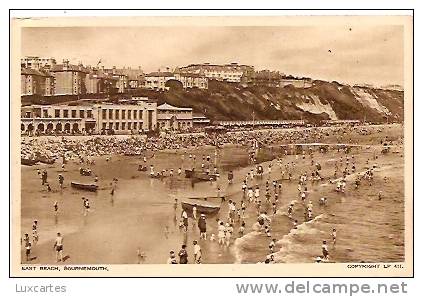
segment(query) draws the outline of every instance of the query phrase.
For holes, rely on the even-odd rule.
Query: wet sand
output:
[[[165,263],[170,250],[178,252],[182,243],[187,241],[189,261],[193,262],[192,240],[199,239],[199,232],[193,220],[189,219],[189,229],[186,234],[179,230],[178,223],[181,211],[180,204],[175,212],[173,207],[174,197],[216,195],[217,183],[222,189],[222,193],[240,205],[242,181],[249,170],[247,149],[234,146],[228,146],[219,150],[217,166],[222,176],[219,181],[198,183],[192,188],[190,181],[182,176],[161,179],[150,179],[147,172],[137,172],[137,166],[142,163],[141,157],[113,156],[108,163],[104,156],[95,159],[96,164],[90,167],[98,177],[100,190],[96,193],[83,192],[70,188],[70,181],[92,181],[93,177],[80,177],[78,163],[71,161],[65,166],[65,189],[59,191],[58,176],[61,164],[26,167],[22,165],[22,190],[21,219],[22,233],[30,233],[33,219],[39,220],[39,241],[31,253],[38,258],[29,263],[56,263],[53,245],[56,232],[61,232],[64,237],[64,254],[70,256],[64,264],[138,264],[137,251],[138,247],[145,255],[141,263]],[[357,171],[362,171],[368,158],[378,166],[373,185],[363,185],[357,190],[348,189],[345,195],[334,193],[334,185],[325,186],[323,181],[310,187],[310,198],[315,206],[314,214],[319,218],[300,226],[299,232],[291,232],[292,222],[284,215],[289,202],[297,198],[297,181],[283,181],[283,191],[279,199],[278,214],[272,218],[272,236],[278,239],[276,258],[279,262],[311,262],[320,252],[321,241],[329,238],[330,229],[336,227],[338,231],[338,241],[336,247],[330,247],[331,259],[338,262],[365,261],[401,261],[404,256],[404,225],[403,158],[400,153],[380,154],[380,146],[353,148],[351,153],[356,156]],[[222,248],[215,242],[199,240],[203,252],[203,263],[255,263],[264,260],[269,251],[268,246],[270,239],[263,234],[253,233],[252,227],[256,220],[254,206],[247,206],[246,236],[233,242],[229,248]],[[199,149],[159,152],[146,163],[154,165],[155,169],[173,168],[175,173],[178,167],[189,168],[193,165],[188,159],[188,153],[209,154],[214,159],[215,147],[204,147]],[[334,150],[325,154],[315,153],[314,160],[322,164],[322,176],[333,175],[332,160],[346,154]],[[294,172],[294,177],[310,168],[310,157],[282,156],[275,150],[273,155],[266,158],[281,157],[284,164],[294,161],[298,164]],[[386,135],[402,136],[400,127],[385,129],[380,135],[358,136],[354,138],[354,143],[377,145],[380,138]],[[37,168],[46,168],[53,191],[49,193],[43,188],[36,172]],[[82,216],[82,197],[89,198],[92,210],[87,217]],[[207,218],[208,235],[217,231],[216,216]],[[233,185],[228,186],[226,181],[227,171],[234,168],[235,180]],[[280,166],[275,166],[269,181],[281,179]],[[322,196],[330,197],[327,208],[319,208],[317,201]],[[227,203],[224,203],[217,217],[227,220]],[[118,185],[114,195],[110,194],[111,182],[114,177],[118,178]],[[259,183],[263,202],[265,177],[261,180],[254,180],[254,185]],[[299,206],[294,215],[303,224],[303,208]],[[59,213],[56,220],[53,209],[54,200],[59,202]],[[381,189],[384,194],[383,201],[376,201],[376,195]],[[379,152],[379,159],[372,160],[375,149]],[[239,225],[235,223],[233,235],[237,235]],[[383,181],[384,176],[388,176],[389,184]],[[268,163],[264,162],[262,167],[267,168]]]

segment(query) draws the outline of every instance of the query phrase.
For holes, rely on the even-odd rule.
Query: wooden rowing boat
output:
[[[142,153],[140,152],[124,152],[124,154],[122,155],[127,156],[142,156]]]
[[[208,174],[204,172],[194,172],[194,173],[191,178],[195,181],[197,182],[202,181],[216,181],[218,176],[220,175],[216,174]]]
[[[193,175],[194,174],[194,170],[190,170],[186,169],[185,172],[185,177],[187,178],[191,178]]]
[[[220,205],[211,204],[207,203],[201,202],[182,201],[181,204],[182,208],[186,211],[192,214],[192,210],[194,206],[197,208],[197,213],[200,214],[202,213],[207,214],[213,214],[219,212],[220,208]]]
[[[74,182],[71,182],[71,187],[75,188],[76,189],[88,191],[95,192],[97,191],[98,187],[96,184],[86,184]]]
[[[224,198],[224,196],[218,197],[220,196],[205,196],[201,197],[186,197],[186,199],[197,200],[202,200],[207,201],[209,199],[220,199]]]
[[[55,163],[55,159],[42,156],[40,156],[36,159],[41,163],[47,164],[51,165]]]
[[[33,159],[29,159],[21,158],[21,163],[22,165],[31,166],[36,164],[40,161]]]

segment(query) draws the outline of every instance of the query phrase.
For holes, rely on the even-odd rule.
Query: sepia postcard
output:
[[[10,275],[17,277],[397,277],[413,276],[413,15],[332,15],[189,17],[44,17],[11,19],[11,121]]]

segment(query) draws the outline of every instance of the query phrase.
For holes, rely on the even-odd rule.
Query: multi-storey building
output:
[[[55,59],[50,57],[50,58],[34,56],[26,56],[23,58],[21,58],[21,68],[28,68],[37,70],[42,69],[49,70],[56,64],[56,60]]]
[[[137,89],[143,87],[145,78],[144,76],[144,72],[142,71],[141,66],[138,66],[138,68],[134,69],[130,67],[125,67],[122,69],[120,69],[121,72],[127,76],[128,83],[127,84],[127,89],[134,90],[132,89]]]
[[[157,123],[157,103],[148,101],[138,101],[137,104],[102,104],[97,106],[98,117],[98,128],[101,131],[112,130],[119,134],[124,134],[133,131],[151,131],[156,129]]]
[[[31,69],[27,68],[23,68],[21,71],[21,96],[36,95],[46,96],[50,96],[54,95],[54,80],[52,75],[47,71]]]
[[[247,65],[241,65],[237,63],[233,63],[220,65],[207,63],[201,64],[193,64],[183,67],[179,68],[180,71],[186,73],[195,73],[203,75],[209,79],[212,79],[220,81],[235,82],[241,82],[241,77],[251,77],[254,73],[254,67]]]
[[[125,93],[128,87],[129,81],[128,82],[128,77],[125,72],[121,69],[117,69],[114,65],[112,69],[103,69],[103,70],[108,76],[111,79],[110,82],[113,82],[113,86],[117,91],[117,93]]]
[[[86,93],[89,94],[101,94],[106,92],[106,76],[102,73],[93,72],[86,74],[85,82],[86,88]]]
[[[57,64],[52,67],[51,72],[54,77],[55,95],[80,95],[86,93],[86,76],[90,71],[82,65],[73,65],[69,64],[69,61],[63,61],[63,64]]]
[[[158,127],[162,130],[187,130],[193,128],[193,113],[192,108],[186,108],[176,107],[166,103],[165,103],[157,107],[157,121]]]
[[[181,82],[183,86],[184,89],[191,88],[208,89],[208,78],[203,75],[196,73],[186,73],[176,70],[174,75],[175,79]]]
[[[36,131],[40,133],[83,133],[88,132],[97,134],[112,131],[117,134],[125,134],[136,133],[144,131],[150,131],[156,129],[157,123],[157,103],[148,101],[140,101],[135,104],[83,104],[74,106],[65,104],[51,105],[32,105],[21,108],[21,133],[33,133]]]
[[[312,86],[313,84],[311,80],[310,79],[302,78],[282,78],[279,83],[279,86],[282,87],[288,86],[292,86],[296,88],[308,88]]]
[[[171,72],[165,71],[167,72],[153,72],[145,75],[144,85],[143,87],[148,89],[159,90],[168,90],[168,87],[166,87],[166,82],[170,80],[175,80],[175,75]]]
[[[280,82],[282,78],[282,74],[277,71],[263,70],[254,73],[250,78],[248,82],[249,84],[257,86],[280,87]],[[244,78],[243,76],[243,81],[245,81]]]

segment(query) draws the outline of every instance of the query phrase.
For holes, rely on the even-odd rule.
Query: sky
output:
[[[106,68],[114,66],[119,68],[125,66],[135,68],[141,67],[146,73],[156,71],[160,68],[182,66],[194,63],[208,62],[214,64],[237,62],[254,66],[256,70],[266,69],[279,71],[283,73],[351,84],[372,84],[378,86],[393,84],[403,85],[404,66],[403,26],[335,26],[327,26],[227,27],[69,27],[38,27],[22,29],[22,56],[31,55],[56,58],[58,63],[67,58],[73,63],[81,62],[85,65],[95,66],[100,59]]]

